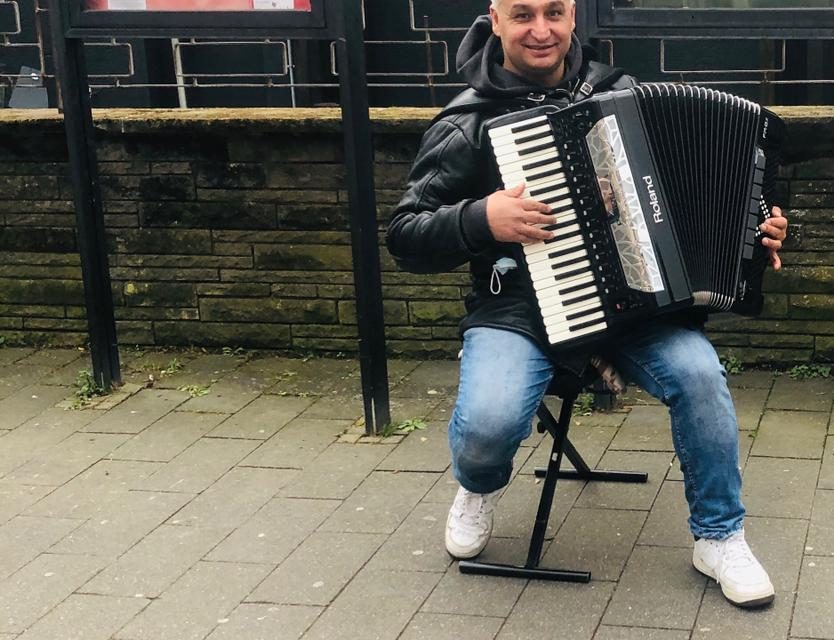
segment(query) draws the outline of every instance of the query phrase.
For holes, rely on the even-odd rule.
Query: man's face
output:
[[[572,32],[575,26],[575,7],[570,0],[501,0],[497,9],[490,6],[493,32],[501,40],[505,58],[504,67],[511,71],[536,83],[553,87],[560,82],[564,73],[564,60],[570,48]]]

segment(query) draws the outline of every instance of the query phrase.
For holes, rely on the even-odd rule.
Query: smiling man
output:
[[[490,117],[543,104],[565,107],[598,92],[634,86],[635,81],[620,70],[588,60],[574,34],[576,6],[571,0],[492,0],[488,15],[477,19],[463,40],[456,66],[470,87],[448,105],[425,133],[405,191],[386,233],[389,250],[403,269],[422,273],[447,271],[468,263],[472,284],[460,328],[463,339],[459,392],[448,430],[453,473],[460,485],[447,519],[445,545],[455,558],[472,558],[483,550],[491,536],[495,504],[511,475],[513,458],[521,442],[530,435],[533,416],[557,368],[581,375],[589,364],[589,353],[578,353],[553,359],[526,276],[517,267],[518,243],[546,240],[553,234],[539,227],[557,222],[547,205],[523,197],[523,184],[504,190],[489,156],[483,125]],[[770,603],[775,598],[772,582],[745,542],[738,453],[738,425],[723,366],[703,331],[704,313],[689,310],[644,323],[616,342],[600,347],[606,360],[631,381],[661,400],[669,408],[674,446],[682,469],[694,545],[692,561],[696,569],[718,581],[726,598],[738,606],[753,607]],[[788,224],[777,207],[763,229],[773,268],[781,267],[778,255]]]

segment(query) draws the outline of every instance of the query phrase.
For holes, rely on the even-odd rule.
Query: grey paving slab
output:
[[[569,433],[570,440],[587,464],[593,468],[597,467],[608,446],[617,433],[617,428],[590,423],[577,424],[574,422]],[[526,474],[533,474],[536,468],[547,466],[552,449],[553,439],[548,435],[542,439],[540,444],[535,447],[534,451],[519,473]],[[567,459],[563,459],[563,468],[568,469],[573,467]],[[621,423],[623,418],[619,417]]]
[[[56,489],[47,496],[27,510],[26,514],[47,517],[90,518],[95,517],[118,502],[126,492],[137,487],[155,471],[161,467],[160,463],[154,463],[139,461],[116,461],[104,459],[97,462],[76,477]]]
[[[740,609],[729,605],[719,590],[711,588],[706,591],[692,634],[692,640],[711,640],[722,637],[743,640],[784,640],[788,637],[794,598],[792,592],[778,592],[773,605],[765,608],[750,610]]]
[[[90,556],[74,556],[50,554],[42,554],[11,576],[0,582],[0,632],[9,633],[21,633],[73,593],[77,588],[103,567],[104,559]]]
[[[764,458],[754,456],[749,459],[745,469],[742,499],[750,516],[768,516],[809,519],[820,462],[808,460]]]
[[[401,523],[423,497],[436,480],[436,475],[423,473],[402,473],[374,472],[355,491],[322,525],[322,530],[367,533],[392,533]]]
[[[495,515],[494,535],[501,537],[529,537],[537,510],[544,480],[530,475],[517,474],[502,494],[496,508]],[[548,524],[547,535],[552,536],[561,525],[580,493],[584,485],[581,481],[563,480],[558,481],[552,509]],[[446,509],[451,505],[451,500]]]
[[[234,610],[251,590],[268,574],[271,567],[253,564],[199,562],[137,616],[115,634],[114,638],[121,640],[201,640]]]
[[[453,475],[451,467],[442,474],[438,474],[435,482],[423,499],[423,502],[436,503],[444,504],[448,509],[454,499],[459,487],[459,484]]]
[[[576,503],[577,506],[588,508],[650,509],[661,486],[673,456],[666,452],[643,452],[618,451],[606,453],[598,466],[603,469],[648,472],[648,479],[646,483],[609,483],[598,481],[588,482],[582,492]]]
[[[209,434],[214,437],[241,438],[266,440],[308,408],[313,401],[313,398],[285,397],[270,395],[263,395],[258,397],[242,409],[226,419]]]
[[[122,376],[124,382],[144,385],[149,382],[149,377],[153,377],[155,386],[159,388],[175,388],[183,384],[183,380],[188,374],[189,364],[193,361],[197,354],[181,351],[127,351],[123,349],[120,354],[122,361]],[[191,375],[195,375],[192,370]]]
[[[800,379],[796,380],[784,375],[776,378],[766,406],[771,409],[818,411],[825,412],[831,412],[834,397],[834,378],[820,378],[804,380]]]
[[[380,640],[395,640],[408,624],[440,578],[439,574],[419,572],[395,572],[363,570],[342,592],[333,603],[316,621],[305,635],[305,640],[355,640],[359,629],[362,637]]]
[[[430,613],[441,613],[461,615],[481,615],[486,612],[493,616],[505,617],[509,615],[513,607],[527,584],[526,580],[514,578],[496,579],[490,576],[461,574],[454,564],[445,574],[422,606],[420,611]]]
[[[0,527],[0,579],[7,577],[27,564],[39,555],[46,551],[74,529],[81,525],[83,521],[57,518],[38,518],[19,515]]]
[[[394,445],[378,444],[355,444],[333,443],[317,457],[295,478],[279,491],[282,497],[345,499],[366,479],[375,468],[393,449]]]
[[[87,595],[72,595],[58,605],[20,636],[21,640],[107,640],[147,605],[149,601],[141,598],[127,598]]]
[[[639,544],[647,545],[692,548],[693,539],[687,521],[689,514],[689,508],[685,498],[683,482],[667,481],[662,486],[638,539]]]
[[[456,360],[424,361],[399,383],[391,389],[391,396],[397,398],[418,398],[442,396],[456,396],[459,379],[459,364]]]
[[[452,561],[445,549],[444,543],[445,525],[449,506],[438,503],[419,503],[394,533],[389,536],[367,564],[370,569],[381,570],[423,571],[446,572]]]
[[[630,555],[647,516],[647,512],[606,509],[589,509],[573,508],[543,558],[543,566],[572,568],[576,570],[591,571],[593,579],[613,581],[618,580]]]
[[[16,365],[15,366],[0,373],[0,401],[6,400],[27,386],[40,384],[44,378],[51,372],[50,366]],[[5,349],[0,349],[0,352],[5,351]],[[70,395],[69,390],[67,395]]]
[[[274,358],[262,362],[263,373],[274,382],[265,392],[281,395],[321,396],[335,391],[338,396],[338,390],[348,387],[349,391],[342,395],[352,395],[361,391],[358,378],[358,363],[353,360],[338,360],[318,358],[304,359]]]
[[[62,401],[72,394],[71,390],[66,387],[33,384],[18,390],[0,401],[0,428],[11,429],[19,426]]]
[[[821,459],[828,426],[829,414],[820,412],[768,410],[764,412],[758,433],[751,451],[752,456]]]
[[[3,437],[2,448],[3,453],[0,457],[0,475],[5,474],[41,454],[47,449],[61,442],[99,416],[97,411],[70,411],[54,408],[50,408],[21,424]]]
[[[632,408],[610,445],[609,450],[665,451],[674,451],[672,443],[669,414],[666,406],[637,406]]]
[[[97,433],[113,433],[136,434],[155,422],[188,399],[189,395],[183,391],[152,388],[143,390],[129,398],[96,420],[87,425],[82,430]]]
[[[732,388],[731,390],[740,430],[755,430],[759,425],[759,423],[765,403],[769,394],[769,388]]]
[[[641,627],[621,627],[605,625],[601,625],[593,637],[594,640],[687,640],[691,637],[688,631],[661,629],[656,629]]]
[[[22,484],[45,485],[57,486],[65,483],[106,456],[126,440],[129,436],[125,434],[97,434],[75,433],[45,451],[36,458],[7,474],[5,479]]]
[[[232,374],[213,383],[206,389],[206,393],[197,395],[187,400],[180,408],[184,411],[207,412],[215,413],[232,414],[246,406],[258,397],[262,390],[257,384],[253,384],[249,379],[241,379]]]
[[[604,612],[613,591],[613,584],[592,582],[586,585],[537,582],[530,582],[513,608],[498,636],[498,640],[524,640],[532,638],[568,638],[579,640],[591,638]]]
[[[311,607],[280,605],[243,603],[236,608],[223,623],[219,623],[206,640],[273,640],[298,640],[320,614],[323,609],[319,607]]]
[[[246,521],[271,499],[285,486],[298,476],[299,472],[295,470],[250,468],[237,467],[231,470],[200,494],[193,499],[171,519],[170,524],[213,528],[238,526]]]
[[[416,471],[423,471],[444,472],[450,463],[448,444],[447,422],[432,422],[427,424],[425,429],[412,432],[378,465],[378,469],[383,470]]]
[[[830,435],[826,438],[826,443],[823,456],[823,460],[818,479],[818,487],[822,489],[830,489],[834,490],[834,436]]]
[[[182,358],[175,354],[183,366],[176,372],[162,377],[156,382],[155,387],[160,388],[176,389],[183,386],[192,385],[199,387],[206,387],[247,363],[246,358],[232,354],[206,354],[193,352]],[[146,358],[144,362],[150,362],[152,366],[163,366],[175,356],[169,354],[167,358],[163,355],[162,357]]]
[[[178,455],[218,425],[226,417],[221,414],[209,414],[178,411],[169,413],[127,441],[113,452],[112,457],[116,459],[168,462]]]
[[[398,640],[424,640],[429,637],[435,640],[490,640],[495,637],[504,620],[497,617],[451,615],[443,614],[417,613],[400,636]]]
[[[224,562],[247,562],[276,565],[280,563],[318,527],[338,507],[339,501],[276,498],[272,500],[208,554],[207,559]]]
[[[605,625],[624,626],[637,626],[687,630],[693,627],[707,579],[691,568],[691,551],[677,548],[637,546],[633,552],[602,621]]]
[[[791,628],[792,637],[834,639],[834,610],[831,606],[834,596],[834,558],[809,557],[804,560],[801,572],[797,597]]]
[[[190,496],[184,494],[140,492],[125,492],[117,502],[73,531],[50,550],[56,553],[96,555],[112,558],[120,555],[165,521],[185,504]]]
[[[816,490],[807,540],[806,554],[811,555],[834,556],[834,491],[828,490]]]
[[[40,349],[29,354],[15,361],[18,365],[40,365],[52,367],[52,368],[61,367],[76,361],[80,361],[81,358],[87,358],[88,354],[76,348],[51,348],[49,349]]]
[[[29,347],[8,347],[4,346],[0,351],[0,365],[7,365],[19,362],[31,354],[36,353],[36,349]]]
[[[738,374],[728,375],[728,384],[733,389],[738,388],[769,389],[773,386],[773,382],[775,377],[773,372],[768,370],[763,370],[749,369]]]
[[[203,438],[189,447],[143,482],[140,488],[147,491],[173,491],[187,493],[199,493],[207,488],[249,454],[259,445],[261,441]]]
[[[246,466],[302,469],[337,439],[338,435],[352,425],[347,420],[311,420],[296,418],[279,432],[261,445],[240,464]]]
[[[145,537],[126,553],[110,564],[101,572],[81,587],[79,591],[92,594],[147,598],[157,598],[168,587],[229,534],[230,530],[161,525]]]
[[[20,514],[44,497],[53,488],[42,486],[22,485],[0,481],[0,524],[3,524],[12,518]]]
[[[326,606],[334,599],[384,542],[386,536],[379,534],[363,534],[314,532],[281,563],[250,595],[247,599],[253,602],[264,602],[285,604]]]

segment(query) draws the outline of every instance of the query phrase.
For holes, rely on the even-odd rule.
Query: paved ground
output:
[[[125,353],[125,390],[83,410],[63,408],[87,356],[76,351],[0,348],[0,640],[180,640],[373,639],[537,639],[834,638],[834,437],[832,380],[796,381],[787,376],[755,371],[731,377],[741,425],[749,540],[768,567],[778,591],[775,605],[757,613],[734,609],[688,564],[691,551],[680,474],[675,465],[665,409],[633,393],[622,411],[579,418],[571,434],[585,458],[601,466],[649,471],[648,485],[561,483],[543,565],[592,569],[594,580],[587,586],[461,575],[442,549],[442,527],[456,486],[448,473],[445,427],[455,388],[456,362],[391,362],[393,409],[397,419],[424,418],[427,429],[385,439],[362,439],[356,363],[345,360],[290,360],[261,354]],[[537,436],[520,450],[516,475],[499,505],[496,535],[484,555],[497,562],[522,560],[540,486],[531,471],[546,460],[550,443]]]

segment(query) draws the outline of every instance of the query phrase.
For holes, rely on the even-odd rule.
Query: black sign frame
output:
[[[349,193],[353,265],[359,339],[359,352],[366,433],[378,433],[390,423],[390,410],[373,162],[374,158],[366,77],[361,0],[312,0],[312,12],[267,10],[190,12],[164,11],[85,10],[83,0],[49,0],[57,80],[61,93],[72,180],[94,379],[105,390],[121,384],[121,377],[102,200],[97,163],[89,87],[84,50],[84,37],[170,38],[175,37],[221,37],[245,39],[252,36],[301,39],[334,39],[338,60],[347,188]]]

